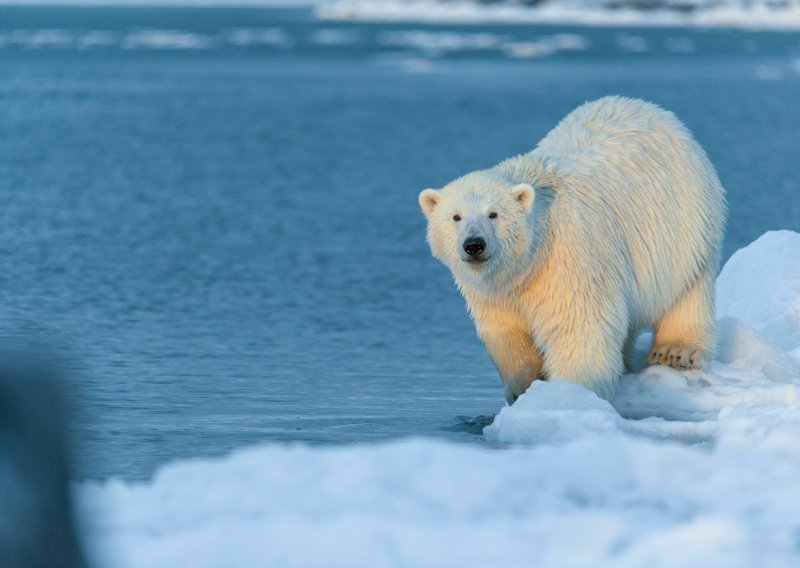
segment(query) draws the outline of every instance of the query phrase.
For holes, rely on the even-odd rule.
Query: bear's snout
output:
[[[482,253],[483,253],[486,247],[486,243],[483,238],[477,237],[469,237],[464,241],[463,246],[464,251],[471,257],[476,258]]]

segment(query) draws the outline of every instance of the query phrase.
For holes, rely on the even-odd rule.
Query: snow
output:
[[[100,565],[125,567],[220,566],[559,566],[582,565],[626,567],[692,566],[703,567],[797,566],[800,558],[800,310],[800,233],[771,231],[730,257],[718,280],[720,343],[718,357],[705,372],[653,367],[624,377],[612,404],[577,386],[561,382],[538,382],[511,407],[504,407],[484,433],[487,446],[422,439],[343,447],[317,447],[273,444],[240,450],[223,459],[182,461],[165,466],[149,483],[83,482],[75,489],[85,541]],[[639,361],[646,355],[647,334],[637,342]]]
[[[738,251],[727,262],[718,279],[718,297],[717,307],[718,315],[737,317],[760,334],[766,336],[776,345],[787,351],[800,347],[800,234],[790,231],[777,231],[766,234],[753,244]],[[781,259],[764,252],[771,250],[785,250],[785,257]]]
[[[651,0],[644,2],[633,0],[548,0],[530,5],[512,0],[485,3],[478,0],[330,0],[316,5],[315,12],[319,18],[335,20],[378,21],[406,21],[455,24],[504,23],[570,24],[596,26],[682,26],[790,30],[800,29],[800,4],[795,0],[777,2],[771,0]]]

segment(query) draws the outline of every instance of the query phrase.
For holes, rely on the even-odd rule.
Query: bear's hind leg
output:
[[[673,306],[664,313],[655,325],[655,334],[653,348],[648,358],[648,364],[668,365],[678,369],[703,369],[714,350],[714,327],[713,306],[714,298],[713,277],[710,273],[702,275],[695,280]]]

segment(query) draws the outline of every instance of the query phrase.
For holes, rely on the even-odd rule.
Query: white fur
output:
[[[650,362],[670,364],[678,368],[701,368],[714,351],[713,296],[726,215],[724,191],[711,163],[691,134],[673,114],[644,101],[609,96],[581,106],[566,117],[528,154],[511,158],[490,169],[467,174],[439,190],[423,190],[419,202],[428,219],[428,240],[434,255],[450,268],[483,340],[505,383],[507,400],[512,403],[536,378],[563,379],[582,384],[609,399],[613,394],[616,380],[623,371],[623,348],[641,327],[655,326],[655,340]],[[462,245],[467,236],[484,238],[486,262],[471,262]]]

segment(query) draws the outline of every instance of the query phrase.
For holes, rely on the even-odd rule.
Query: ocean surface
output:
[[[493,25],[368,24],[320,22],[306,9],[96,8],[0,7],[0,327],[5,339],[43,335],[68,362],[79,477],[145,479],[162,463],[178,458],[222,455],[234,448],[262,442],[348,444],[419,435],[481,444],[480,430],[504,404],[500,380],[479,341],[446,269],[429,256],[417,192],[530,149],[561,117],[582,102],[611,93],[646,98],[676,112],[707,149],[729,194],[730,214],[724,257],[771,229],[800,229],[800,208],[797,148],[800,129],[800,34],[774,32]]]

